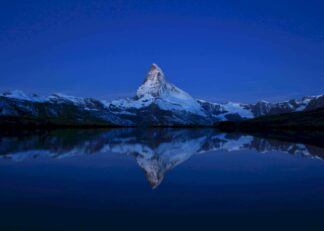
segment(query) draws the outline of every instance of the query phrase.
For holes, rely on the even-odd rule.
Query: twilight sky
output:
[[[195,97],[220,102],[227,101],[252,102],[262,99],[274,101],[324,93],[324,0],[291,1],[275,0],[264,1],[168,0],[92,0],[0,0],[0,90],[18,89],[31,93],[45,95],[56,92],[73,95],[109,99],[134,95],[137,88],[143,81],[151,63],[156,62],[164,71],[168,80]]]

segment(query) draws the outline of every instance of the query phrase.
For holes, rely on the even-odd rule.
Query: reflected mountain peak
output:
[[[142,156],[138,156],[137,155],[136,160],[138,164],[144,171],[146,177],[151,187],[154,189],[158,187],[162,181],[164,177],[166,170],[163,165],[163,163],[160,163],[158,158],[157,157],[153,157],[149,159],[146,158]]]
[[[324,154],[321,142],[317,143],[310,137],[303,139],[312,145],[299,142],[289,142],[288,136],[281,135],[281,139],[285,140],[269,139],[235,133],[221,133],[213,129],[170,129],[172,128],[151,129],[123,128],[121,129],[99,130],[69,130],[41,131],[38,133],[2,134],[0,137],[0,158],[18,161],[37,158],[42,156],[56,158],[66,158],[81,155],[86,155],[96,153],[105,153],[109,152],[126,154],[134,157],[137,163],[144,171],[146,177],[150,185],[154,189],[160,185],[166,173],[177,166],[186,161],[194,155],[211,151],[225,151],[229,152],[247,149],[263,153],[266,152],[277,151],[309,157],[322,158]]]

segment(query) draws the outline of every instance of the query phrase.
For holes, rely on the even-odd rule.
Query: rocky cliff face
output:
[[[209,126],[224,120],[236,121],[266,115],[272,115],[297,111],[312,110],[324,107],[324,96],[305,97],[299,100],[293,100],[277,103],[273,103],[262,101],[255,104],[243,104],[230,102],[226,103],[213,103],[202,100],[196,100],[187,93],[167,81],[163,72],[156,64],[152,64],[143,84],[139,87],[134,97],[116,100],[110,102],[102,101],[90,98],[81,98],[59,94],[54,94],[47,97],[41,97],[34,94],[28,95],[19,91],[8,92],[0,95],[0,124],[23,124],[42,125],[46,124],[61,125],[96,125],[119,126]]]

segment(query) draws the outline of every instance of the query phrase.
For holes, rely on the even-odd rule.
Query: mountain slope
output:
[[[91,126],[96,125],[128,125],[131,123],[126,120],[121,120],[120,118],[109,111],[102,102],[97,100],[88,98],[86,99],[73,97],[69,97],[59,94],[52,95],[46,98],[41,98],[34,95],[31,101],[30,96],[20,92],[18,97],[13,97],[18,94],[10,94],[10,98],[6,96],[7,94],[0,96],[0,125],[13,125],[17,124],[28,125],[53,125],[82,126],[87,125]]]

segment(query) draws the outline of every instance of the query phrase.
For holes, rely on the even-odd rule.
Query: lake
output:
[[[223,133],[213,129],[130,128],[118,129],[78,129],[19,131],[0,131],[0,230],[158,230],[186,229],[191,230],[324,230],[324,140],[315,142],[312,136],[297,134],[285,134],[273,136],[252,135],[236,133]]]

